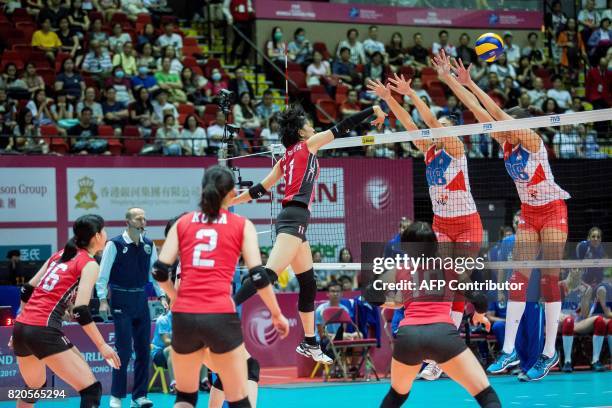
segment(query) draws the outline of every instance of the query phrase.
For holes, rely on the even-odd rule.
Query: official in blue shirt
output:
[[[96,284],[97,293],[100,300],[100,314],[106,319],[110,310],[113,317],[116,338],[115,346],[121,360],[121,367],[117,370],[113,369],[110,408],[121,408],[121,399],[127,395],[127,368],[132,352],[132,343],[135,351],[134,378],[131,408],[152,407],[153,403],[147,397],[151,336],[151,323],[146,290],[147,283],[152,282],[157,295],[163,298],[163,293],[151,275],[152,266],[157,259],[157,253],[154,243],[143,235],[146,220],[144,210],[137,208],[130,208],[126,213],[127,228],[124,233],[111,239],[107,243],[102,256],[99,279]],[[112,292],[110,308],[107,301],[108,287]],[[166,305],[165,300],[161,300]]]
[[[412,220],[406,217],[402,217],[399,223],[399,232],[389,241],[385,244],[383,257],[394,257],[397,253],[401,253],[400,244],[401,234],[412,224]]]
[[[602,240],[602,232],[600,228],[596,227],[592,227],[588,233],[588,239],[580,242],[576,248],[576,255],[577,259],[600,259],[607,258],[603,247],[601,244]],[[597,287],[603,280],[603,268],[586,268],[582,278],[583,281],[593,287]]]

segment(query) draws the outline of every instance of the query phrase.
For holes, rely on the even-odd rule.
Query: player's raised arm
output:
[[[254,199],[258,199],[264,195],[279,181],[283,174],[281,167],[281,163],[279,160],[268,175],[259,183],[253,186],[247,190],[243,192],[232,200],[231,206],[232,206],[244,203]]]

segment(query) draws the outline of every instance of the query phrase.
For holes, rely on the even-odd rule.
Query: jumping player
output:
[[[371,124],[383,125],[386,115],[377,104],[345,119],[330,129],[316,134],[300,107],[292,107],[282,113],[280,135],[286,152],[264,180],[241,194],[233,200],[232,206],[263,197],[283,176],[285,184],[285,195],[282,201],[282,209],[276,223],[276,240],[269,256],[266,268],[270,281],[276,281],[279,274],[291,264],[300,288],[298,303],[298,308],[305,335],[304,339],[298,346],[295,352],[328,365],[333,361],[322,352],[315,336],[314,306],[317,287],[313,267],[311,249],[306,237],[306,232],[310,217],[310,207],[315,191],[314,186],[319,175],[319,167],[316,155],[319,149],[339,137],[346,136],[350,130],[357,126],[374,114],[378,117]],[[240,304],[254,294],[254,285],[248,278],[234,297],[236,304]]]
[[[564,246],[567,239],[568,227],[567,207],[564,201],[571,196],[555,183],[544,144],[539,134],[529,128],[516,131],[492,133],[492,137],[503,147],[506,170],[514,181],[521,201],[521,218],[517,234],[514,255],[514,260],[535,260],[540,251],[544,260],[562,260]],[[451,67],[450,59],[441,51],[440,55],[434,58],[433,64],[440,74],[441,78],[473,113],[480,122],[509,120],[528,117],[528,112],[517,107],[505,112],[493,100],[472,81],[469,71],[471,65],[466,69],[461,61],[457,62]],[[545,342],[543,351],[538,360],[522,378],[530,381],[542,379],[559,361],[558,353],[555,349],[555,343],[561,309],[558,268],[542,269],[541,294],[545,302]],[[520,363],[515,347],[515,341],[518,327],[526,306],[526,291],[529,281],[530,269],[515,270],[511,279],[521,289],[509,291],[509,296],[504,343],[502,352],[496,361],[488,367],[487,372],[498,373]],[[451,69],[456,73],[456,79],[451,73]],[[478,101],[482,103],[486,111],[482,107]],[[472,93],[463,87],[466,86]]]
[[[154,278],[158,280],[172,301],[173,324],[172,355],[175,370],[177,395],[175,407],[195,408],[198,398],[199,374],[202,362],[220,375],[226,385],[225,394],[230,408],[251,407],[247,394],[247,358],[242,335],[241,324],[231,297],[231,284],[240,252],[248,266],[250,276],[262,299],[271,312],[273,325],[284,338],[288,333],[288,322],[281,313],[265,270],[262,266],[255,228],[251,222],[228,211],[229,204],[236,195],[233,173],[225,167],[214,166],[206,170],[202,185],[201,211],[191,212],[183,216],[171,227],[153,271]],[[177,293],[170,280],[172,265],[180,255],[181,263],[181,282]]]
[[[99,267],[94,258],[95,253],[104,249],[107,237],[104,228],[104,221],[99,215],[85,215],[78,218],[73,225],[74,237],[68,241],[63,250],[52,255],[31,280],[22,287],[21,294],[22,306],[13,330],[12,343],[22,377],[29,389],[38,390],[46,388],[46,367],[50,369],[81,395],[81,408],[99,408],[102,394],[102,386],[95,378],[87,363],[77,349],[61,331],[62,319],[68,307],[74,302],[73,315],[96,346],[104,359],[114,368],[119,368],[120,364],[119,356],[104,340],[93,320],[88,306],[99,271]],[[36,401],[35,397],[18,400],[17,407],[31,407]]]
[[[381,403],[380,408],[394,408],[401,407],[408,397],[414,380],[421,367],[421,362],[428,359],[438,362],[443,370],[454,380],[464,387],[477,401],[481,407],[492,408],[502,407],[500,401],[479,362],[460,337],[450,317],[452,295],[448,289],[432,293],[418,294],[414,292],[406,293],[401,303],[391,303],[391,307],[405,307],[404,318],[401,322],[394,343],[391,367],[391,388]],[[402,242],[414,243],[425,257],[434,257],[438,254],[436,235],[428,223],[414,222],[402,235]],[[398,270],[388,272],[395,281],[410,280],[416,276],[420,283],[431,271],[417,270],[419,271]],[[466,295],[470,300],[474,300],[475,307],[483,314],[486,310],[486,296],[477,295],[474,297]]]
[[[439,242],[465,243],[456,248],[445,248],[449,256],[461,256],[460,252],[467,252],[466,256],[476,256],[482,242],[483,228],[470,188],[466,155],[463,142],[457,136],[432,140],[414,140],[414,144],[425,156],[427,182],[434,215],[432,227]],[[394,114],[407,130],[418,130],[410,115],[392,95],[391,91],[408,96],[429,128],[449,127],[455,125],[452,119],[445,116],[438,119],[410,86],[411,80],[406,81],[403,76],[399,77],[396,73],[394,78],[389,77],[388,81],[392,84],[386,87],[380,82],[369,81],[368,88],[387,103]],[[464,313],[465,303],[460,297],[453,302],[451,316],[455,326],[459,329]],[[429,363],[419,376],[428,380],[435,380],[443,373],[435,363]]]

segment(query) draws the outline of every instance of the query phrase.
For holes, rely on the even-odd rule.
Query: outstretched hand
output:
[[[367,84],[368,92],[374,94],[380,98],[386,100],[392,97],[391,92],[389,85],[385,86],[380,80],[372,81],[374,80],[369,79]]]
[[[431,61],[432,66],[436,71],[439,77],[443,78],[447,77],[451,75],[451,68],[450,57],[446,55],[444,49],[441,49],[438,55],[435,55]]]
[[[378,105],[374,105],[373,109],[376,116],[376,119],[370,122],[370,124],[376,126],[379,131],[383,129],[382,128],[385,122],[387,115]]]
[[[466,68],[463,63],[461,59],[457,60],[453,59],[451,69],[456,75],[457,79],[459,83],[466,86],[469,85],[472,81],[470,74],[470,69],[471,71],[472,63]]]
[[[406,80],[403,75],[399,76],[395,73],[393,78],[389,77],[388,80],[391,84],[390,89],[402,95],[410,96],[415,93],[411,86],[411,79]]]

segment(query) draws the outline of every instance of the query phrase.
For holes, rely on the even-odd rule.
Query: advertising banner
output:
[[[11,168],[0,168],[0,222],[33,222],[56,221],[57,215],[55,198],[56,194],[56,173],[54,168],[20,168],[18,172]]]
[[[50,257],[51,253],[57,250],[57,232],[55,228],[7,228],[5,229],[0,229],[0,259],[6,259],[6,255],[8,251],[17,249],[20,251],[21,261],[44,261]]]

